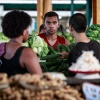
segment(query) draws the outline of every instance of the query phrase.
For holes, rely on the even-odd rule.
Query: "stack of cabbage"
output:
[[[38,36],[37,35],[36,31],[32,31],[32,34],[29,35],[28,42],[29,47],[30,47],[36,52],[39,57],[46,56],[48,54],[49,50],[47,44],[43,39]]]
[[[92,40],[95,40],[99,42],[100,44],[100,24],[94,24],[90,26],[89,26],[86,31],[86,35]]]

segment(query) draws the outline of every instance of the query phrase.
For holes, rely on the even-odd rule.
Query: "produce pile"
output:
[[[31,48],[37,53],[38,57],[46,56],[48,54],[49,50],[47,44],[43,39],[38,36],[36,35],[38,35],[36,31],[32,31],[32,34],[29,35],[28,42],[28,46]]]
[[[69,32],[61,33],[62,32],[57,32],[57,34],[64,37],[69,41],[71,45],[69,46],[67,46],[59,44],[58,43],[57,48],[55,51],[52,47],[48,47],[46,42],[41,38],[38,35],[37,37],[37,32],[33,30],[32,32],[33,33],[29,35],[29,38],[27,42],[22,44],[24,45],[22,46],[26,46],[30,47],[36,52],[38,57],[39,57],[39,61],[42,69],[44,73],[45,72],[61,72],[65,74],[66,76],[71,75],[71,74],[68,69],[69,65],[68,66],[68,61],[69,60],[60,58],[60,55],[57,53],[62,52],[70,52],[75,45],[75,40],[71,35]],[[98,41],[100,44],[100,25],[98,24],[95,24],[91,25],[91,26],[87,28],[86,33],[86,34],[90,39]],[[0,34],[0,42],[6,42],[10,40],[1,33]]]
[[[91,51],[83,51],[82,55],[77,59],[76,63],[73,63],[72,66],[69,67],[70,70],[77,71],[87,72],[92,71],[96,71],[94,72],[99,71],[100,73],[100,65],[99,60],[92,54],[95,52]]]
[[[33,34],[30,34],[27,42],[22,44],[24,45],[22,46],[26,46],[32,48],[36,53],[39,59],[40,64],[43,71],[44,72],[61,72],[65,74],[67,76],[69,75],[68,66],[69,66],[67,62],[68,62],[67,59],[63,59],[59,58],[61,56],[57,53],[65,51],[66,52],[70,52],[70,51],[75,45],[75,43],[71,43],[71,44],[68,48],[67,46],[58,44],[57,48],[55,51],[52,47],[48,47],[46,42],[41,38],[38,36],[37,37],[37,32],[33,30],[32,33]],[[1,38],[1,42],[7,42],[10,40],[2,34],[0,32]],[[68,32],[68,34],[67,37],[69,34]]]
[[[40,63],[40,64],[42,68],[43,72],[62,72],[65,76],[69,76],[70,74],[69,69],[68,71],[68,67],[69,67],[67,58],[63,59],[65,58],[59,58],[62,56],[58,53],[61,52],[70,52],[70,51],[75,45],[75,43],[71,43],[73,44],[69,46],[65,46],[63,43],[63,45],[59,44],[57,45],[57,49],[55,50],[50,46],[48,47],[49,49],[48,55],[41,57],[40,58],[41,62]],[[44,61],[43,63],[42,61],[43,59]]]
[[[99,42],[100,44],[100,24],[94,24],[90,26],[89,26],[86,31],[86,35],[92,40],[95,40]]]
[[[16,75],[13,76],[8,78],[6,74],[0,74],[0,99],[3,100],[84,100],[82,90],[81,92],[81,87],[80,89],[76,86],[73,87],[69,85],[66,85],[64,81],[58,78],[52,78],[51,75],[52,74],[44,73],[42,76],[36,75],[27,74],[21,75],[20,74]]]
[[[69,75],[68,66],[69,66],[68,63],[67,59],[58,58],[62,55],[57,54],[60,52],[65,52],[63,51],[67,52],[71,52],[70,51],[75,45],[75,43],[71,43],[71,45],[69,47],[64,45],[59,44],[57,45],[57,49],[55,50],[50,46],[48,47],[46,42],[41,38],[38,36],[37,35],[36,31],[32,31],[32,33],[33,34],[29,35],[28,44],[28,46],[32,48],[37,54],[38,55],[40,64],[43,72],[61,72],[65,74],[67,76]]]
[[[68,32],[60,33],[62,32],[57,32],[57,35],[65,37],[70,43],[75,43],[75,40],[72,35]]]

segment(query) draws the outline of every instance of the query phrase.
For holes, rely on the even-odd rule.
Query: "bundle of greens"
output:
[[[31,32],[33,33],[29,35],[28,42],[29,47],[30,47],[36,52],[39,57],[42,57],[47,55],[49,51],[47,44],[43,39],[36,35],[38,34],[34,31]]]
[[[86,35],[92,40],[95,40],[99,42],[100,44],[100,24],[94,24],[90,26],[89,26],[86,31]]]

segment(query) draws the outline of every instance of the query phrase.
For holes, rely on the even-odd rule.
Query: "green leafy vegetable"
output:
[[[30,47],[37,53],[39,57],[42,57],[47,55],[49,51],[47,44],[41,37],[37,36],[37,33],[33,31],[31,35],[29,35],[28,41],[29,47]]]
[[[4,42],[8,42],[9,40],[10,39],[5,36],[4,35],[1,31],[0,36],[0,43]]]
[[[94,24],[90,26],[89,26],[86,31],[86,35],[92,40],[95,40],[99,42],[100,44],[100,24]]]

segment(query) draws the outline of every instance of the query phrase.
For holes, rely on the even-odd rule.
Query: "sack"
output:
[[[1,57],[5,52],[5,44],[7,43],[1,43],[0,46],[0,66],[2,64]]]

